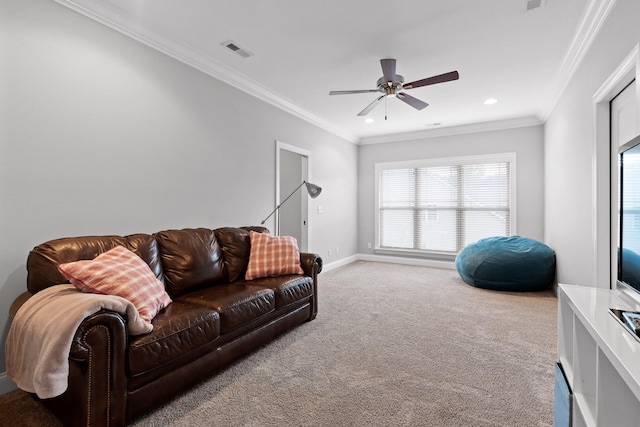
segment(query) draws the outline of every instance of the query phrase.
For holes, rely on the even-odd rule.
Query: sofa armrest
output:
[[[119,313],[103,310],[86,318],[79,327],[72,342],[69,359],[69,368],[68,389],[60,396],[42,401],[48,406],[65,425],[80,426],[106,425],[115,426],[125,425],[127,384],[126,375],[126,348],[128,339],[125,319]]]
[[[318,274],[322,272],[323,263],[322,259],[318,254],[310,253],[300,253],[300,257],[301,265],[305,275],[313,277]]]
[[[313,280],[313,295],[311,299],[311,314],[309,320],[313,320],[317,316],[318,306],[318,296],[317,275],[322,271],[323,263],[322,258],[318,254],[308,253],[301,253],[300,256],[301,265],[305,275],[310,276]]]
[[[15,316],[17,312],[26,301],[34,295],[27,291],[19,295],[12,303],[9,310],[9,316],[13,319]]]

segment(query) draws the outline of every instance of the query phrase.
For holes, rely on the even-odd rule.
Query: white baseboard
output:
[[[15,383],[7,378],[6,376],[6,372],[0,372],[0,395],[2,395],[8,393],[17,389],[17,387]]]
[[[438,268],[455,269],[455,264],[451,261],[442,261],[426,259],[401,257],[365,254],[358,254],[357,256],[359,260],[391,263],[422,266]]]
[[[455,270],[455,266],[454,262],[423,259],[377,255],[365,254],[357,254],[346,258],[326,264],[324,264],[323,269],[324,272],[332,270],[359,260],[366,261],[391,263],[422,266],[438,268],[452,269]]]
[[[323,263],[323,267],[322,271],[325,272],[330,271],[337,268],[342,266],[347,265],[358,260],[358,255],[353,255],[330,263],[324,264]]]

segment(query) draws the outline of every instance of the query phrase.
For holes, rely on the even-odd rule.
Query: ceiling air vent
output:
[[[230,40],[227,41],[221,44],[223,46],[240,56],[244,58],[247,58],[253,55],[253,54],[246,50],[240,47],[234,42]]]
[[[546,5],[546,0],[522,0],[523,2],[523,12],[528,12],[536,10]]]

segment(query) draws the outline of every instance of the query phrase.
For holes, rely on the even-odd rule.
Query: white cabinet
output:
[[[628,297],[622,297],[619,291],[560,284],[558,288],[558,358],[573,394],[573,408],[572,413],[573,427],[596,426],[607,427],[640,426],[640,344],[609,312],[610,308],[640,311],[640,306]]]

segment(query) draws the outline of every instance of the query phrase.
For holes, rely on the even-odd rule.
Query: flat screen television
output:
[[[620,147],[619,151],[618,190],[618,222],[617,279],[617,288],[622,291],[626,291],[632,294],[636,299],[640,299],[640,135]]]

